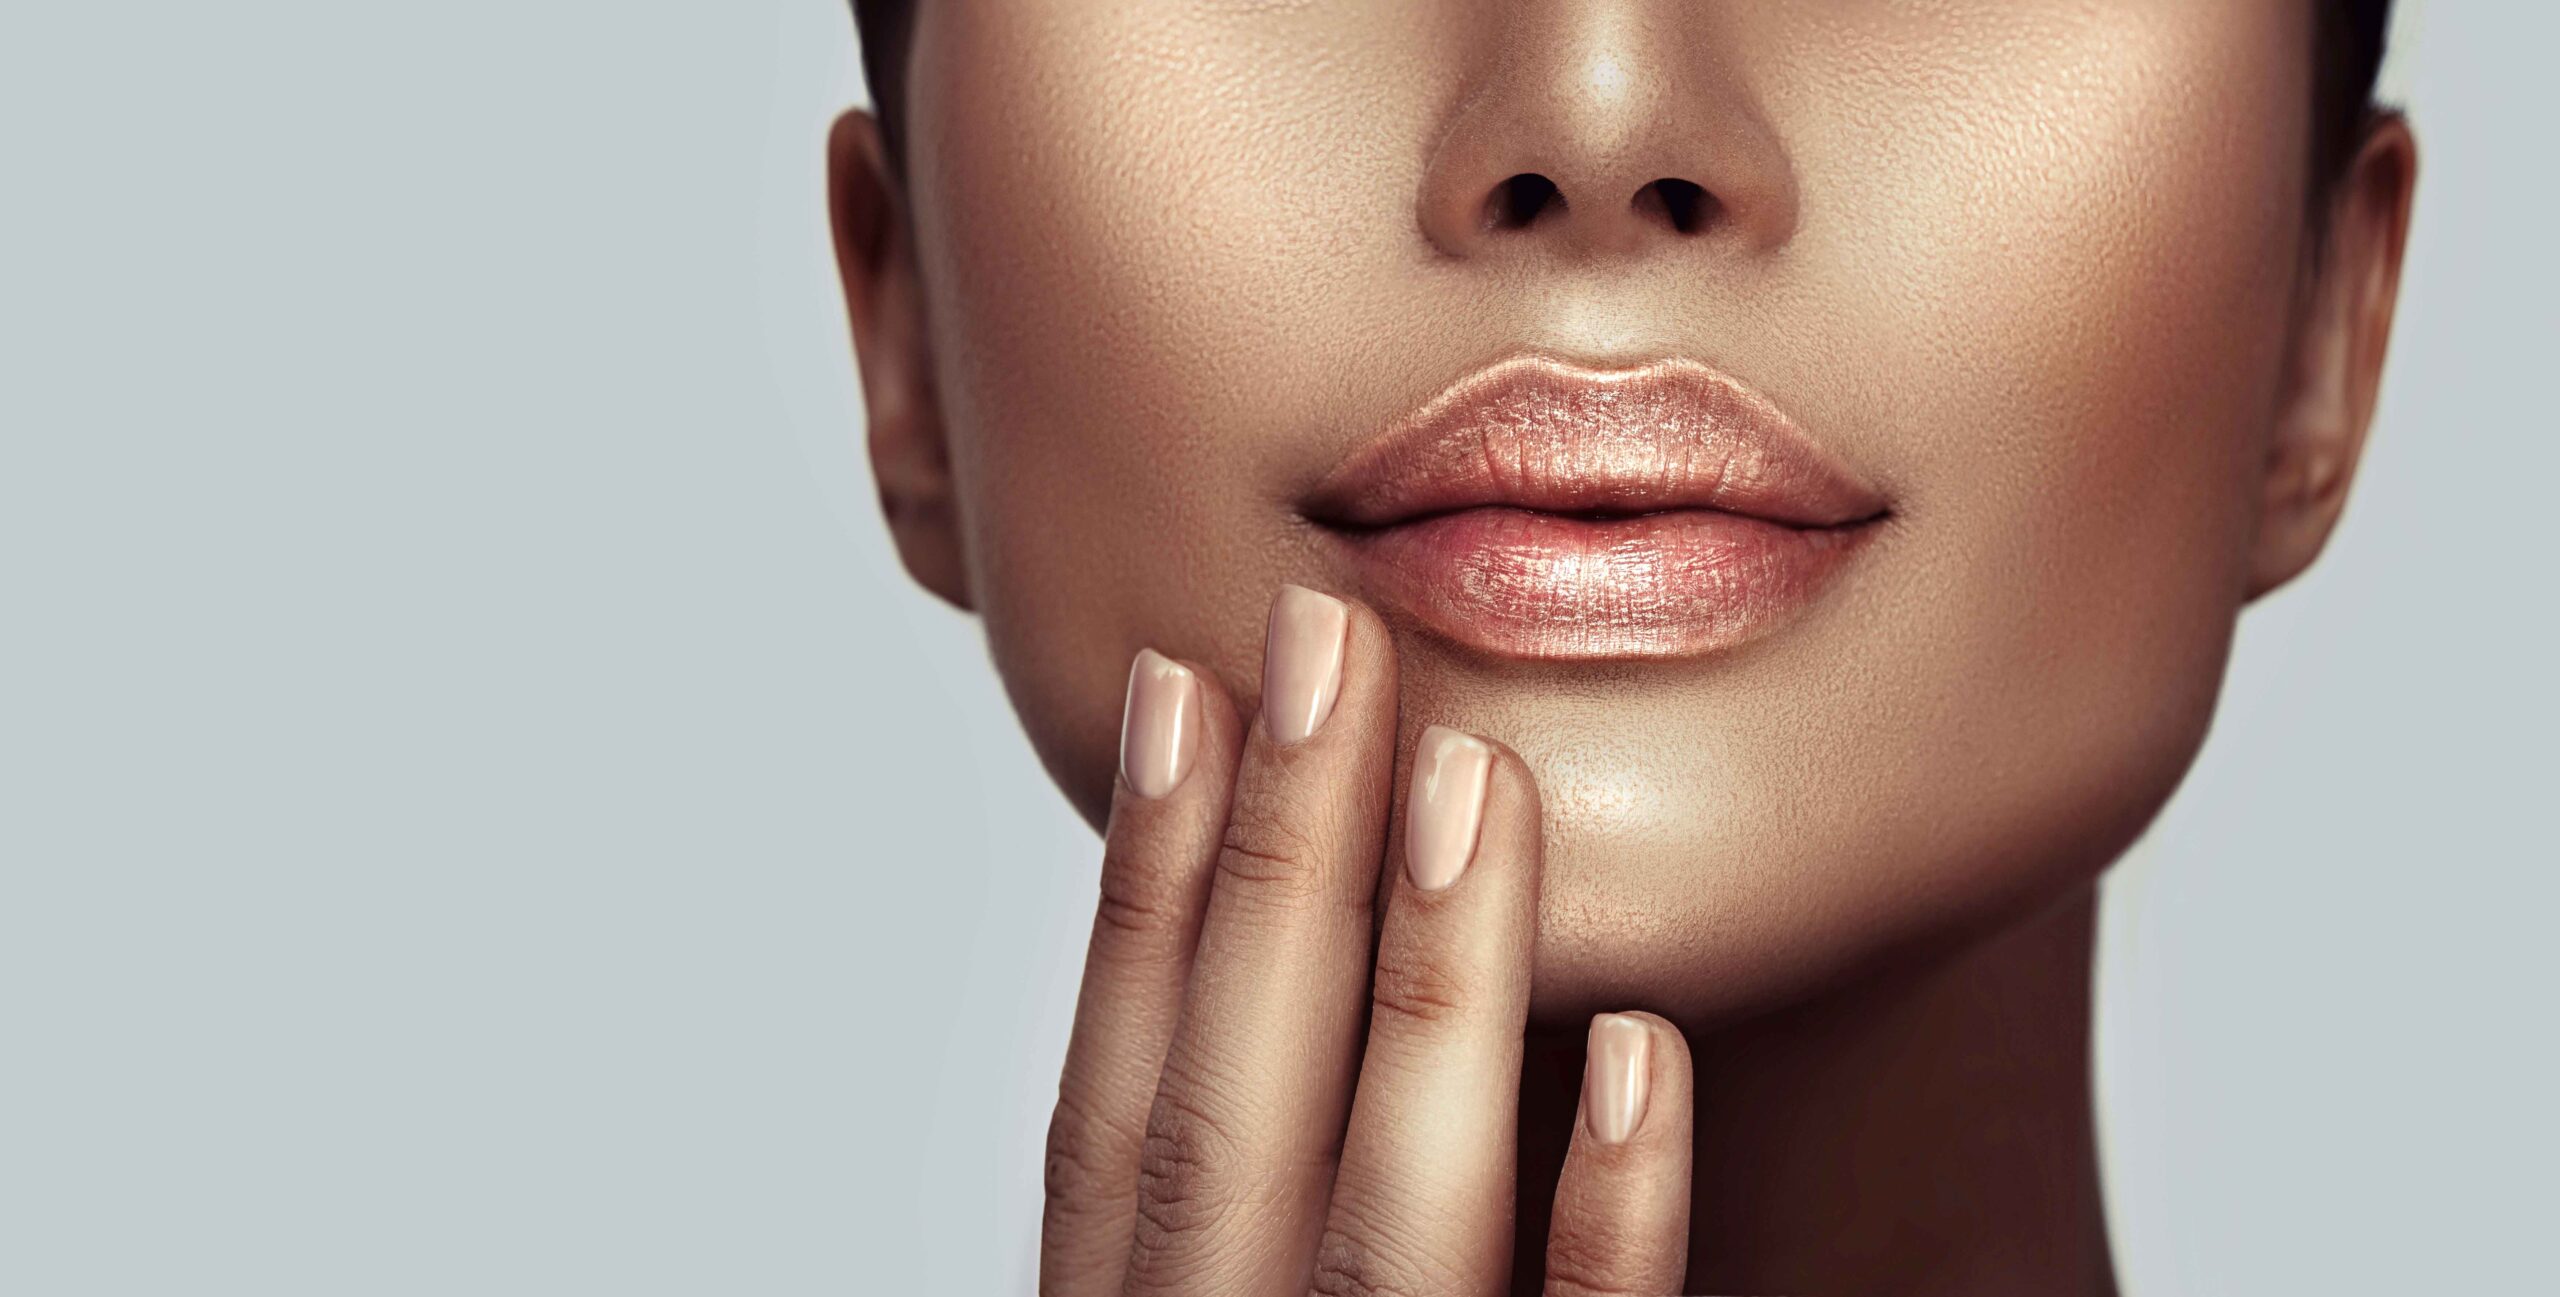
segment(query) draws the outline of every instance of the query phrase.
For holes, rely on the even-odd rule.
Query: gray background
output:
[[[0,33],[0,990],[0,1292],[254,1294],[995,1292],[1026,1287],[1044,1121],[1092,889],[1094,845],[1038,772],[967,623],[903,582],[869,504],[856,398],[823,235],[818,148],[828,115],[859,93],[847,17],[834,0],[166,3],[9,5]],[[2110,887],[2101,1033],[2113,1203],[2125,1276],[2137,1294],[2514,1290],[2545,1265],[2553,1155],[2551,754],[2554,259],[2549,250],[2560,9],[2473,3],[2431,8],[2393,73],[2420,120],[2426,160],[2407,294],[2375,444],[2342,533],[2311,577],[2248,615],[2219,726],[2188,788]]]

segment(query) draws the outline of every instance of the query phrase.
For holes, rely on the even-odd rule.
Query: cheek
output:
[[[1890,563],[1878,563],[1874,634],[1893,649],[1861,660],[1862,749],[1883,758],[1867,771],[1904,843],[1911,881],[1977,878],[1985,890],[2049,888],[2053,873],[2102,867],[2176,785],[2205,733],[2246,579],[2264,445],[2280,390],[2302,215],[2296,186],[2308,88],[2269,73],[2299,63],[2290,6],[2232,6],[2212,22],[2172,6],[2119,6],[2094,14],[2027,5],[1998,13],[1999,40],[1979,31],[1892,67],[1841,71],[1827,95],[1790,104],[1804,141],[1807,223],[1798,240],[1809,294],[1840,305],[1814,325],[1832,354],[1858,357],[1837,398],[1868,413],[1861,449],[1894,469],[1899,499]],[[1856,109],[1891,102],[1889,119]]]
[[[2217,22],[2143,5],[2093,11],[1983,6],[1941,45],[1915,33],[1794,34],[1797,50],[1908,50],[1904,62],[1766,63],[1757,75],[1803,186],[1803,221],[1757,306],[1780,341],[1759,368],[1889,487],[1897,516],[1822,615],[1702,688],[1659,692],[1639,743],[1593,743],[1602,725],[1568,722],[1530,740],[1555,812],[1551,869],[1541,977],[1621,995],[1685,982],[1709,1010],[1779,998],[1884,950],[1967,930],[2086,878],[2120,853],[2181,779],[2206,731],[2247,578],[2260,461],[2280,387],[2299,239],[2300,87],[2267,74],[2298,61],[2290,25],[2234,7]]]
[[[2171,6],[2121,6],[2143,12],[2055,15],[2060,6],[2024,6],[1912,48],[1895,66],[1835,69],[1819,94],[1793,104],[1809,198],[1797,250],[1804,295],[1831,308],[1810,318],[1831,356],[1855,356],[1836,381],[1873,456],[1896,467],[1912,524],[1965,535],[1968,552],[1941,552],[1959,570],[2065,594],[2045,578],[2057,564],[2094,562],[2126,575],[2153,567],[2225,599],[2246,549],[2229,541],[2252,521],[2253,475],[2275,407],[2302,217],[2296,186],[2307,86],[2268,74],[2295,40],[2283,6],[2231,6],[2250,17],[2203,23]]]
[[[1122,671],[1140,644],[1208,663],[1233,685],[1257,680],[1261,617],[1301,543],[1289,504],[1307,479],[1308,439],[1361,368],[1344,362],[1345,340],[1393,337],[1414,327],[1360,288],[1383,257],[1405,255],[1415,179],[1410,166],[1379,164],[1423,119],[1419,112],[1344,110],[1342,86],[1410,87],[1415,78],[1337,9],[1298,15],[1092,0],[957,0],[929,6],[918,39],[910,166],[930,302],[940,394],[961,480],[974,590],[1008,687],[1054,773],[1089,814],[1107,797]]]

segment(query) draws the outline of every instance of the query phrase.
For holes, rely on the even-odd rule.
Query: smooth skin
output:
[[[1654,1123],[1690,1120],[1685,1284],[1693,1291],[2110,1293],[2090,1091],[2089,998],[2097,880],[2176,789],[2207,732],[2240,610],[2308,568],[2339,521],[2371,421],[2397,296],[2417,151],[2398,116],[2368,122],[2342,173],[2313,182],[2311,0],[1960,0],[1128,3],[1124,0],[934,0],[918,8],[898,157],[867,113],[847,114],[831,137],[831,201],[883,512],[913,578],[983,619],[994,660],[1035,748],[1076,807],[1110,835],[1105,914],[1097,954],[1064,1091],[1047,1252],[1054,1290],[1272,1284],[1497,1290],[1499,1216],[1532,1291],[1554,1253],[1668,1268],[1658,1248],[1587,1244],[1598,1213],[1552,1189],[1585,1152],[1578,1086],[1595,1014],[1658,1013]],[[1655,662],[1558,662],[1469,651],[1370,589],[1307,507],[1314,486],[1382,428],[1460,375],[1526,352],[1604,368],[1695,358],[1762,391],[1887,497],[1889,514],[1821,598],[1780,631],[1731,651]],[[1336,712],[1303,743],[1275,748],[1217,718],[1221,687],[1252,694],[1275,592],[1307,586],[1362,606]],[[1481,833],[1490,852],[1440,896],[1405,892],[1394,798],[1433,725],[1480,736],[1503,754]],[[1363,986],[1409,968],[1468,969],[1466,1024],[1511,1023],[1519,1059],[1447,1022],[1438,1100],[1361,1046]],[[1188,665],[1207,699],[1188,779],[1138,808],[1118,759],[1132,656],[1147,647]],[[1480,220],[1512,178],[1537,174],[1559,199],[1540,220]],[[1677,229],[1641,197],[1665,179],[1695,187],[1707,218]],[[1535,902],[1498,968],[1451,916],[1496,923]],[[1459,1136],[1515,1110],[1512,1141]]]
[[[1304,709],[1261,709],[1248,729],[1213,676],[1191,664],[1156,670],[1195,746],[1176,782],[1150,796],[1123,769],[1106,834],[1102,890],[1050,1140],[1040,1290],[1051,1295],[1498,1293],[1512,1284],[1519,1091],[1542,855],[1537,784],[1515,752],[1451,731],[1427,731],[1423,741],[1489,757],[1471,787],[1430,789],[1417,777],[1401,818],[1390,812],[1397,728],[1394,639],[1371,610],[1292,589],[1280,601],[1333,603],[1343,613],[1339,658],[1311,674],[1338,673],[1339,691],[1304,737]],[[1680,1032],[1652,1014],[1611,1014],[1593,1023],[1594,1053],[1632,1066],[1598,1065],[1556,1192],[1543,1289],[1554,1294],[1673,1293],[1685,1275],[1689,1209],[1691,1070]],[[1412,799],[1474,801],[1463,850],[1412,851]],[[1288,644],[1275,616],[1274,656],[1307,646]]]
[[[1554,1025],[1639,998],[1697,1024],[1738,1020],[1866,974],[1904,952],[1977,940],[2088,886],[2169,797],[2206,734],[2238,610],[2308,566],[2342,512],[2378,384],[2415,161],[2406,127],[2386,118],[2314,221],[2309,206],[2310,0],[1750,4],[1612,0],[1124,4],[1123,0],[934,0],[917,9],[902,159],[893,161],[868,114],[838,124],[832,192],[880,498],[902,558],[921,585],[983,617],[993,657],[1039,756],[1092,823],[1107,814],[1125,666],[1144,645],[1250,680],[1271,591],[1293,582],[1368,600],[1398,633],[1411,718],[1502,738],[1542,775],[1550,870],[1539,928],[1537,1012]],[[1891,514],[1807,616],[1743,650],[1654,663],[1548,663],[1467,652],[1389,604],[1306,514],[1311,489],[1378,430],[1462,374],[1527,351],[1603,368],[1696,357],[1757,387],[1886,494]],[[1478,219],[1509,177],[1554,180],[1555,212],[1514,229]],[[1712,217],[1677,233],[1640,199],[1661,178],[1696,184]]]

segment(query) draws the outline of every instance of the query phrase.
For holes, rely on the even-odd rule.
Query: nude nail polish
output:
[[[1477,846],[1494,755],[1489,744],[1457,730],[1435,725],[1427,729],[1419,740],[1409,788],[1405,845],[1409,880],[1422,891],[1438,891],[1455,883],[1470,863]]]
[[[1268,619],[1262,705],[1266,733],[1273,742],[1284,745],[1302,741],[1315,733],[1330,715],[1340,692],[1348,623],[1348,607],[1339,600],[1299,586],[1284,586],[1275,600]]]
[[[1630,1138],[1640,1126],[1648,1104],[1652,1034],[1644,1020],[1625,1014],[1603,1014],[1594,1018],[1589,1032],[1583,1092],[1584,1117],[1591,1134],[1604,1144],[1618,1144]]]
[[[1129,787],[1141,797],[1159,798],[1177,788],[1189,773],[1197,750],[1200,709],[1198,682],[1192,671],[1151,650],[1141,650],[1133,663],[1128,681],[1121,746],[1121,772]]]

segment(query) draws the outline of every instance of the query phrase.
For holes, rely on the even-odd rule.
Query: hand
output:
[[[1491,1294],[1511,1292],[1518,1098],[1541,862],[1539,796],[1527,767],[1503,746],[1438,727],[1420,736],[1402,815],[1389,816],[1397,724],[1391,638],[1367,609],[1294,587],[1282,590],[1270,618],[1261,713],[1248,731],[1209,673],[1145,652],[1132,671],[1122,769],[1106,836],[1102,892],[1049,1142],[1039,1287],[1051,1297],[1139,1294]],[[1691,1083],[1687,1048],[1675,1028],[1646,1014],[1595,1019],[1580,1111],[1555,1203],[1543,1284],[1550,1294],[1665,1294],[1682,1285],[1688,1225]]]

